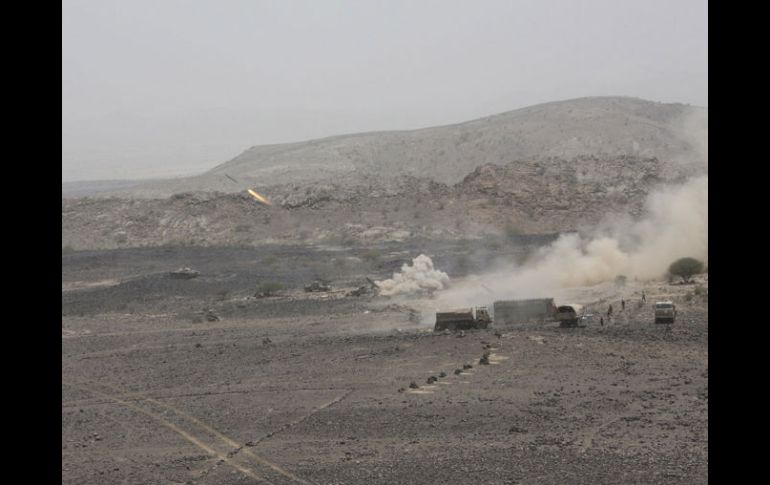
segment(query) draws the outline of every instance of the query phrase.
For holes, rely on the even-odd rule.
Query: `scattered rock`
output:
[[[442,378],[447,376],[447,374],[446,373],[442,371],[441,373],[440,371],[439,377]]]
[[[410,388],[415,389],[419,388],[419,386],[415,383],[417,382],[412,381],[409,385]]]

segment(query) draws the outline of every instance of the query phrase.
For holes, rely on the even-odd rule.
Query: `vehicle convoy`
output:
[[[434,331],[439,331],[448,330],[453,331],[458,330],[481,329],[487,328],[491,322],[491,318],[488,311],[487,307],[476,307],[474,308],[461,309],[450,311],[436,313],[436,322],[434,327]]]
[[[676,316],[676,306],[670,301],[664,301],[660,302],[656,302],[654,307],[655,323],[674,323]]]
[[[582,305],[574,304],[565,304],[557,307],[554,317],[559,322],[561,327],[575,327],[584,316],[584,309]]]

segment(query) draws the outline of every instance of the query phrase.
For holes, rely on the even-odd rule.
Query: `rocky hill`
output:
[[[451,239],[477,237],[486,234],[540,234],[587,229],[611,214],[639,216],[649,192],[660,185],[680,183],[691,176],[707,172],[708,110],[627,98],[586,98],[545,104],[456,125],[409,131],[347,135],[301,143],[256,147],[198,177],[148,183],[102,194],[101,198],[62,198],[62,246],[77,249],[175,244],[190,245],[258,245],[268,243],[360,244],[409,239]],[[275,203],[272,207],[260,204],[245,192],[251,186]]]
[[[609,214],[640,215],[647,193],[659,184],[680,182],[684,176],[673,177],[666,175],[669,165],[655,158],[618,156],[512,162],[504,165],[486,164],[476,168],[456,184],[450,185],[423,178],[407,176],[356,182],[293,183],[268,187],[262,192],[273,202],[273,206],[262,205],[245,193],[182,193],[165,199],[87,198],[62,200],[62,247],[86,249],[165,245],[256,245],[272,243],[309,243],[345,245],[420,238],[439,239],[474,238],[487,234],[515,235],[580,230],[598,223]]]
[[[265,187],[281,184],[305,184],[333,180],[347,180],[349,184],[360,184],[372,179],[379,180],[396,176],[415,176],[450,185],[461,181],[468,173],[485,164],[507,165],[517,161],[539,161],[547,163],[551,159],[568,160],[591,156],[606,159],[615,157],[656,158],[666,163],[665,176],[676,176],[684,170],[697,170],[704,158],[703,148],[708,132],[708,109],[678,104],[666,104],[625,97],[594,97],[547,103],[458,124],[414,130],[353,134],[295,143],[257,146],[199,176],[153,182],[111,192],[121,196],[165,197],[180,192],[212,191],[229,193],[241,191],[248,187]],[[593,177],[594,168],[585,163],[586,177]]]

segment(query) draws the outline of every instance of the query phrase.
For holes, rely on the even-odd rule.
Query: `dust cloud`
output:
[[[412,266],[405,264],[403,265],[400,273],[395,273],[391,279],[375,282],[379,287],[381,295],[386,296],[428,294],[448,287],[449,281],[449,276],[444,272],[435,269],[431,258],[421,253],[419,256],[413,259]]]
[[[692,257],[708,263],[708,120],[706,111],[694,109],[682,119],[680,129],[691,150],[689,178],[681,184],[661,186],[647,197],[642,218],[637,220],[615,216],[606,219],[594,229],[577,234],[564,234],[551,245],[540,250],[524,264],[516,265],[507,261],[497,262],[495,270],[482,274],[472,275],[450,282],[445,273],[435,270],[429,257],[422,255],[415,259],[415,267],[404,269],[392,279],[381,282],[381,294],[406,296],[420,291],[430,297],[411,304],[432,308],[454,308],[489,304],[496,300],[545,297],[558,297],[571,289],[611,282],[620,274],[630,279],[651,280],[664,277],[671,263],[681,257]],[[434,293],[425,290],[439,290]]]
[[[563,235],[556,241],[536,254],[529,262],[519,266],[508,264],[490,273],[475,275],[453,282],[450,288],[437,295],[434,305],[465,306],[487,304],[497,299],[528,298],[554,295],[559,289],[593,285],[614,280],[618,275],[645,280],[663,277],[672,261],[682,257],[693,257],[708,263],[708,175],[691,178],[682,185],[660,189],[649,196],[646,203],[645,217],[638,221],[609,223],[589,236],[574,234]]]

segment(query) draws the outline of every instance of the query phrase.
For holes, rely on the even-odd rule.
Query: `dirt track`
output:
[[[94,254],[90,269],[63,257],[62,390],[62,483],[312,483],[316,484],[473,483],[559,484],[570,483],[707,483],[708,447],[708,301],[678,301],[682,317],[670,328],[652,324],[647,307],[619,314],[611,325],[571,329],[540,327],[469,332],[463,338],[427,332],[409,319],[408,311],[379,299],[307,295],[299,302],[289,298],[243,299],[234,288],[250,278],[248,271],[227,280],[235,282],[226,298],[202,301],[211,288],[203,279],[179,283],[153,277],[156,283],[136,285],[136,276],[152,270],[109,252]],[[196,322],[190,316],[205,304],[215,308],[222,320]],[[124,282],[82,287],[72,283],[110,279]],[[478,365],[486,345],[491,345],[492,365]],[[209,282],[223,282],[212,268]],[[102,263],[112,257],[111,270],[106,274]],[[432,386],[425,383],[429,375],[440,378]],[[474,367],[455,375],[467,363]]]

